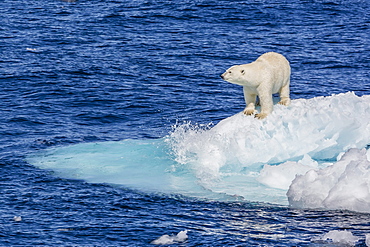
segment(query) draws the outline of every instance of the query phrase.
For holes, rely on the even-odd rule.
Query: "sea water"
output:
[[[0,3],[2,9],[0,77],[2,82],[1,99],[0,161],[1,167],[1,246],[148,246],[152,245],[209,246],[369,246],[370,180],[370,107],[368,26],[367,17],[369,6],[366,1],[194,1],[56,1],[6,1]],[[220,80],[219,75],[231,65],[251,62],[263,53],[269,51],[280,52],[288,58],[292,66],[291,91],[292,103],[289,107],[274,105],[274,112],[262,121],[243,114],[244,102],[241,88]]]

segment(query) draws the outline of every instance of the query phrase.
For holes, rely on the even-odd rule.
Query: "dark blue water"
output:
[[[370,233],[369,215],[345,211],[299,210],[281,206],[245,201],[224,202],[198,199],[176,195],[143,192],[124,187],[58,178],[53,172],[39,169],[26,162],[25,156],[40,149],[89,142],[160,138],[168,134],[176,122],[190,121],[200,124],[214,123],[242,111],[244,102],[241,88],[221,80],[218,76],[231,65],[251,62],[264,52],[275,51],[284,54],[291,63],[292,71],[291,98],[309,98],[353,91],[359,96],[370,94],[369,1],[363,1],[205,1],[122,1],[92,1],[82,0],[72,3],[54,0],[36,1],[3,0],[0,4],[1,11],[0,22],[0,79],[2,87],[0,93],[0,175],[0,246],[147,246],[153,240],[164,234],[174,234],[186,229],[190,238],[180,246],[327,246],[327,242],[313,241],[330,230],[348,230],[361,239],[357,245],[365,246],[365,234]],[[14,222],[13,216],[22,216],[22,222]]]

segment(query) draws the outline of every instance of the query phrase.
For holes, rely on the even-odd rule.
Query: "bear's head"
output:
[[[221,78],[226,81],[234,84],[243,85],[245,84],[245,72],[246,72],[242,65],[235,65],[227,69],[221,76]]]

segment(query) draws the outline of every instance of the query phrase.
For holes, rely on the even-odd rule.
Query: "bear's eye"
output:
[[[241,70],[241,73],[244,74],[244,70]]]
[[[228,73],[232,73],[230,70]]]

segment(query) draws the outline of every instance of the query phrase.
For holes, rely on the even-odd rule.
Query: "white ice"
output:
[[[343,155],[340,160],[332,165],[322,169],[317,170],[313,169],[302,175],[297,176],[292,183],[287,193],[290,205],[294,207],[315,208],[344,209],[362,212],[370,212],[370,161],[366,158],[370,150],[362,149],[351,149]]]
[[[332,96],[293,100],[291,106],[287,107],[278,105],[274,105],[274,112],[262,121],[240,113],[223,120],[214,127],[204,131],[184,125],[177,127],[169,139],[177,161],[181,164],[191,167],[198,179],[200,184],[211,191],[238,196],[251,200],[279,203],[284,203],[281,197],[287,190],[296,176],[305,174],[310,171],[306,180],[291,186],[288,195],[291,206],[307,208],[307,207],[340,208],[370,212],[369,197],[368,164],[364,155],[365,150],[352,153],[355,164],[349,165],[344,173],[339,171],[341,162],[332,169],[334,174],[340,173],[344,176],[351,176],[352,179],[340,179],[341,184],[337,184],[337,180],[332,182],[330,196],[326,192],[325,202],[312,202],[311,197],[321,197],[324,192],[324,188],[310,186],[309,174],[324,174],[323,168],[335,162],[337,156],[352,148],[363,148],[370,144],[370,96],[359,97],[352,93],[346,93]],[[324,187],[330,182],[323,176],[319,179]],[[345,184],[346,194],[338,192]]]
[[[305,174],[308,171],[314,169],[318,169],[319,167],[318,163],[310,158],[308,155],[304,155],[304,158],[298,162],[290,161],[285,162],[279,165],[270,165],[266,164],[260,172],[259,176],[257,180],[262,183],[270,187],[275,188],[287,190],[296,176],[297,175]]]
[[[183,230],[185,231],[181,231],[176,235],[170,235],[172,236],[167,235],[163,235],[157,239],[151,242],[151,244],[160,245],[167,245],[171,244],[184,242],[184,241],[188,239],[187,230]]]
[[[335,244],[343,246],[355,246],[356,242],[360,239],[359,238],[355,236],[349,231],[343,230],[345,231],[334,230],[332,231],[330,231],[323,236],[322,239],[323,240],[330,240]]]
[[[20,216],[14,216],[13,220],[16,222],[21,222],[22,221],[22,217]]]

